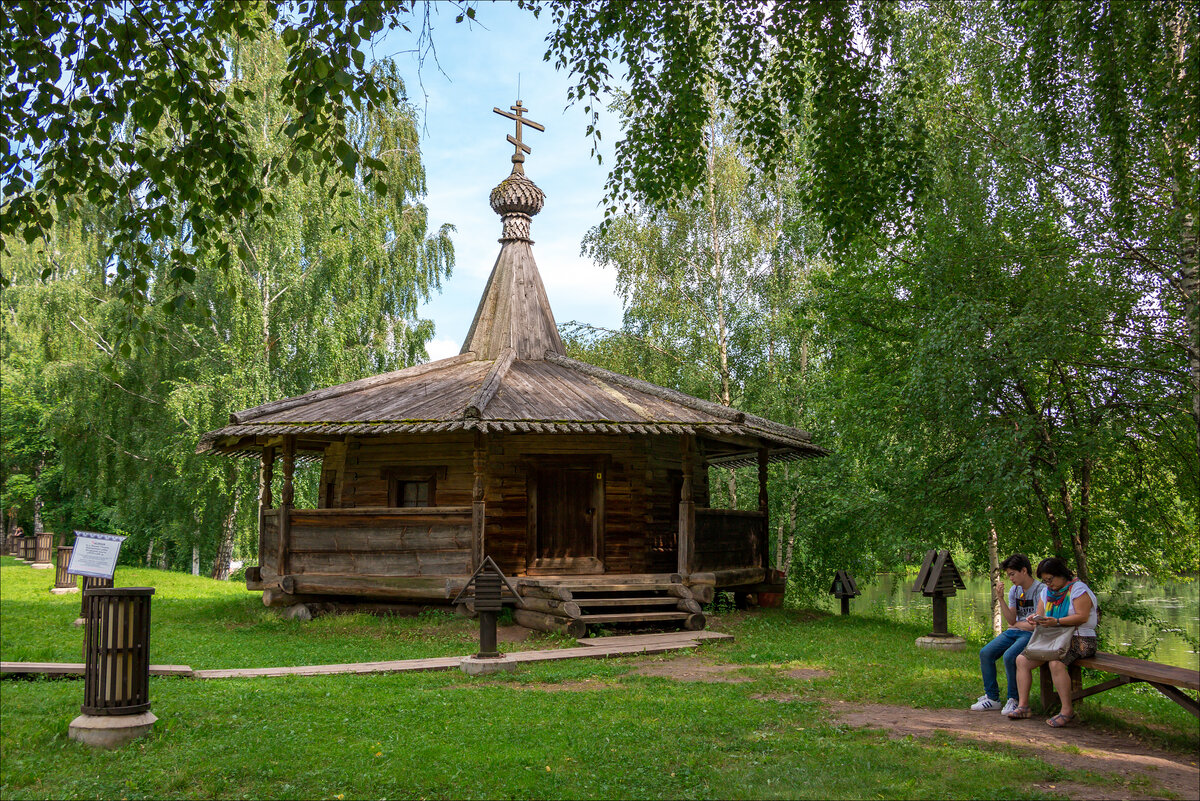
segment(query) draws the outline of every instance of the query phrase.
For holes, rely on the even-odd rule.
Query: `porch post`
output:
[[[284,437],[283,446],[283,480],[278,521],[279,534],[278,549],[278,575],[282,577],[287,574],[287,556],[290,545],[290,513],[294,499],[294,489],[293,480],[294,472],[295,438],[292,434]]]
[[[273,503],[273,494],[272,486],[275,448],[268,446],[263,449],[260,461],[260,486],[258,522],[259,526],[259,553],[263,554],[270,545],[265,540],[265,512],[271,508]]]
[[[487,444],[486,435],[481,431],[474,432],[474,449],[473,458],[474,480],[472,494],[472,520],[471,565],[473,572],[481,565],[485,554],[484,539],[486,521],[485,496],[486,463],[487,457]]]
[[[759,510],[762,515],[759,546],[762,567],[766,570],[770,568],[769,553],[769,538],[770,534],[768,492],[768,470],[769,452],[767,447],[759,447],[757,454],[758,480],[758,498]]]
[[[685,433],[681,438],[682,472],[681,493],[679,505],[679,521],[677,537],[677,572],[682,576],[690,576],[693,560],[695,529],[695,509],[693,493],[693,475],[694,435]]]

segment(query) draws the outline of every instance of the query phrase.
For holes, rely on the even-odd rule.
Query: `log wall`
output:
[[[387,472],[436,468],[445,468],[438,476],[434,504],[438,506],[467,506],[471,505],[473,440],[470,434],[435,434],[358,440],[351,437],[346,443],[344,453],[333,449],[327,452],[322,474],[335,476],[332,508],[386,507],[389,501]]]
[[[323,464],[321,509],[291,511],[288,575],[452,576],[470,573],[471,521],[474,439],[470,433],[350,440],[327,450]],[[602,560],[607,574],[673,572],[676,566],[678,515],[683,453],[680,437],[584,434],[569,436],[524,433],[490,434],[486,438],[484,502],[486,507],[485,550],[508,575],[524,575],[527,563],[529,469],[551,458],[590,460],[602,465],[605,486]],[[758,541],[750,513],[697,517],[698,570],[751,566]],[[435,509],[389,509],[389,474],[436,470]],[[268,510],[263,516],[261,567],[268,576],[277,572],[273,544],[278,542],[278,510]],[[692,497],[698,508],[708,505],[707,471],[695,465]]]
[[[289,559],[289,574],[397,576],[455,576],[470,572],[470,507],[432,507],[427,509],[329,510],[294,510],[291,515],[291,547]]]
[[[762,563],[762,539],[766,534],[764,514],[755,511],[696,508],[696,539],[693,564],[696,571],[716,571],[752,567],[766,567]]]

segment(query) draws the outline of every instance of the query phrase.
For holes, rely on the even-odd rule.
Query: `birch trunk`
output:
[[[234,537],[236,529],[236,521],[240,498],[240,494],[235,494],[233,505],[226,517],[223,524],[221,541],[213,567],[212,578],[219,580],[227,580],[229,576]]]
[[[33,532],[35,536],[39,536],[44,532],[44,528],[41,513],[44,503],[40,492],[34,497],[33,508]],[[40,477],[45,465],[44,457],[38,464],[35,473],[35,480],[40,484]]]
[[[1000,569],[998,541],[998,533],[993,519],[989,513],[988,555],[992,590],[991,613],[993,635],[997,636],[1002,632],[1003,624],[1001,609],[1003,598],[1004,587]]]

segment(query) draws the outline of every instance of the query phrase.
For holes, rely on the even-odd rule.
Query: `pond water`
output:
[[[1151,610],[1171,628],[1185,633],[1194,640],[1200,636],[1200,581],[1186,579],[1161,581],[1145,577],[1126,577],[1119,582],[1110,580],[1094,588],[1100,602],[1102,617],[1100,624],[1103,647],[1112,648],[1146,648],[1157,640],[1157,645],[1151,659],[1168,664],[1195,669],[1200,668],[1200,656],[1183,636],[1173,633],[1156,633],[1153,628],[1102,614],[1107,602],[1115,596],[1126,602],[1137,599]],[[857,578],[861,595],[851,601],[851,614],[866,614],[909,622],[922,622],[932,625],[931,600],[911,590],[915,577],[885,573]],[[988,579],[982,576],[965,576],[967,589],[948,599],[948,618],[950,631],[961,636],[989,639],[991,635],[991,597]],[[837,611],[839,607],[836,599],[830,598],[826,608]]]

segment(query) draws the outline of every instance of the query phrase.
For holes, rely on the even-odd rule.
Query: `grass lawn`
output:
[[[0,681],[0,798],[113,798],[1051,798],[1056,792],[1035,787],[1063,782],[1110,790],[1119,778],[1100,772],[1067,773],[1022,749],[979,745],[947,735],[903,739],[838,724],[831,712],[841,701],[959,709],[980,694],[976,654],[920,651],[912,643],[924,630],[879,619],[788,610],[766,610],[752,614],[713,615],[709,627],[735,634],[736,642],[703,645],[702,660],[731,665],[742,683],[686,682],[636,673],[643,666],[696,655],[568,661],[525,666],[512,675],[471,679],[457,671],[361,676],[327,676],[207,681],[152,677],[150,698],[159,721],[151,735],[115,752],[96,751],[68,740],[67,728],[83,700],[80,681]],[[384,660],[471,653],[477,633],[473,622],[441,614],[385,619],[353,614],[304,622],[282,621],[239,585],[156,571],[118,568],[117,584],[155,586],[151,661],[209,668]],[[5,556],[0,562],[0,659],[26,661],[80,661],[81,633],[69,624],[78,614],[79,596],[51,596],[52,571],[34,571]],[[1156,693],[1134,684],[1080,704],[1089,727],[1105,727],[1187,753],[1200,745],[1196,719]],[[545,648],[572,644],[563,638],[539,637],[512,647]],[[821,670],[822,676],[789,677],[796,667]]]

